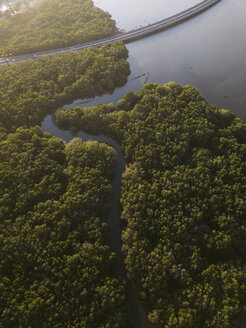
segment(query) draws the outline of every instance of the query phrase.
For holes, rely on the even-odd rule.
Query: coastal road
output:
[[[152,24],[127,32],[120,33],[107,38],[82,44],[62,48],[58,49],[17,56],[5,57],[0,59],[0,65],[8,64],[30,59],[35,59],[43,56],[63,53],[69,51],[74,51],[88,48],[89,47],[99,47],[103,45],[112,43],[116,41],[123,41],[124,43],[128,43],[145,36],[162,30],[170,27],[188,19],[204,11],[217,3],[222,0],[205,0],[190,8],[170,17],[164,19]]]

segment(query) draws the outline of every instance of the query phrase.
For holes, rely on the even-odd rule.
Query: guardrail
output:
[[[105,44],[109,44],[118,41],[122,41],[126,43],[131,42],[135,40],[168,28],[184,21],[202,12],[211,7],[217,3],[222,0],[203,0],[203,1],[192,7],[179,13],[172,16],[164,19],[157,22],[128,32],[117,34],[113,36],[99,40],[77,45],[66,47],[59,49],[51,50],[29,54],[17,56],[1,58],[0,61],[0,65],[8,64],[17,62],[29,59],[35,59],[43,56],[62,53],[69,51],[74,51],[84,49],[90,47],[99,47]]]

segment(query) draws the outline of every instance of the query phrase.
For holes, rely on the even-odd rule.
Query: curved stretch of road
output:
[[[188,9],[170,17],[164,19],[153,24],[131,31],[114,35],[110,37],[95,41],[68,47],[31,54],[1,58],[0,61],[0,65],[12,63],[29,59],[35,59],[42,56],[63,53],[69,51],[74,51],[91,47],[99,47],[105,44],[109,44],[116,41],[122,41],[128,43],[137,39],[170,27],[190,18],[200,13],[219,2],[221,0],[205,0]]]

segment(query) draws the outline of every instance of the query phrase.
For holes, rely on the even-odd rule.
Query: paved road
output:
[[[33,59],[47,55],[63,53],[69,51],[74,51],[91,47],[97,47],[117,41],[122,41],[128,43],[137,39],[156,32],[167,28],[179,23],[192,17],[198,14],[219,2],[221,0],[205,0],[192,7],[173,16],[169,17],[150,25],[143,27],[139,28],[135,30],[123,33],[117,34],[113,36],[99,40],[77,45],[54,50],[52,50],[30,54],[25,55],[8,57],[0,59],[0,65],[21,61],[29,59]]]

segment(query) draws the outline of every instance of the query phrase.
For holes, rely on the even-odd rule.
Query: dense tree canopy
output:
[[[0,257],[0,327],[62,327],[83,327],[94,328],[129,327],[131,322],[126,301],[125,282],[115,275],[115,254],[109,250],[109,232],[107,218],[112,205],[112,182],[115,170],[116,154],[112,148],[104,144],[95,142],[84,142],[79,139],[75,139],[66,145],[60,140],[34,126],[41,123],[44,117],[55,109],[78,98],[88,98],[108,92],[113,92],[114,88],[124,84],[130,72],[127,61],[128,53],[123,43],[116,43],[99,48],[61,54],[0,67]],[[25,11],[21,13],[20,3],[11,10],[17,10],[18,14],[4,13],[4,19],[0,18],[0,51],[15,54],[52,48],[96,39],[115,33],[115,22],[111,20],[110,15],[94,7],[92,0],[42,1],[39,6],[31,7],[34,2],[27,0],[21,4],[26,3]],[[112,107],[106,106],[109,113]]]
[[[125,263],[128,274],[135,281],[141,300],[145,304],[152,326],[158,328],[240,328],[246,326],[246,194],[246,126],[230,112],[207,104],[196,88],[170,83],[164,86],[150,83],[136,93],[130,92],[116,104],[56,111],[55,117],[60,127],[109,135],[119,142],[126,158],[127,168],[122,179],[121,199],[123,227],[122,238]],[[48,113],[78,98],[88,98],[108,92],[125,83],[130,72],[127,60],[128,52],[122,42],[98,48],[60,54],[0,67],[0,327],[48,327],[125,328],[131,326],[125,294],[125,282],[114,274],[115,256],[109,248],[107,217],[112,204],[112,184],[116,162],[116,152],[104,143],[84,142],[77,138],[67,144],[36,127]],[[11,9],[0,15],[0,56],[21,54],[62,47],[94,40],[111,35],[116,31],[115,23],[109,14],[95,7],[92,0],[19,0]]]
[[[88,98],[113,92],[114,88],[124,84],[130,72],[127,60],[128,52],[123,43],[118,42],[111,45],[36,59],[0,67],[0,269],[0,327],[85,327],[92,328],[129,327],[130,321],[125,297],[125,282],[114,275],[115,255],[109,249],[107,217],[112,204],[112,181],[115,169],[115,151],[106,145],[93,142],[86,142],[76,139],[66,145],[60,140],[44,133],[37,126],[49,112],[79,98]],[[110,15],[94,7],[91,0],[71,1],[42,1],[40,7],[28,8],[24,13],[11,16],[9,12],[0,23],[0,48],[4,51],[21,53],[87,41],[113,34],[116,23],[110,19]]]
[[[123,85],[127,80],[127,76],[130,74],[129,65],[126,61],[128,56],[128,52],[124,44],[118,42],[111,45],[107,45],[97,49],[93,48],[75,52],[68,52],[63,54],[47,56],[35,60],[31,60],[0,67],[0,132],[6,132],[13,131],[20,126],[32,126],[40,123],[46,115],[55,109],[78,98],[88,98],[108,92],[112,92],[115,87]]]
[[[114,34],[116,29],[115,21],[111,19],[110,14],[105,12],[99,8],[95,7],[92,0],[48,0],[34,1],[29,0],[19,2],[9,11],[4,12],[3,17],[5,18],[0,21],[0,56],[19,55],[34,52],[38,52],[44,50],[55,49],[71,45],[83,43],[105,37]]]
[[[86,327],[90,328],[99,327],[127,327],[129,322],[124,283],[113,275],[114,254],[110,253],[108,245],[106,217],[111,206],[112,181],[114,173],[116,155],[114,150],[105,144],[94,142],[84,142],[79,139],[75,139],[66,145],[60,140],[47,133],[42,133],[39,127],[26,129],[21,128],[0,142],[0,246],[0,327],[24,327]]]
[[[246,327],[246,203],[246,126],[230,112],[208,104],[195,88],[188,86],[182,87],[174,82],[163,86],[156,84],[148,84],[139,92],[127,94],[118,104],[120,111],[111,105],[110,110],[104,106],[83,109],[78,108],[56,112],[57,122],[63,127],[87,130],[96,133],[104,133],[115,137],[120,143],[125,154],[128,165],[123,177],[122,188],[122,216],[125,226],[122,236],[126,267],[128,272],[135,280],[143,302],[148,306],[150,319],[154,327],[177,328],[213,328]],[[96,116],[100,118],[100,124],[93,125]]]

